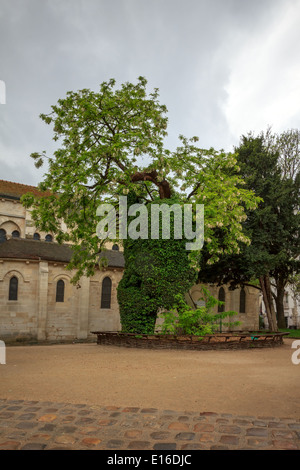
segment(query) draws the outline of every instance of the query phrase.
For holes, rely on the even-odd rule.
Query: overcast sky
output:
[[[200,147],[213,147],[230,151],[239,143],[241,135],[253,131],[258,133],[270,126],[277,132],[300,127],[300,0],[54,0],[0,0],[0,101],[6,104],[0,104],[0,179],[35,185],[42,179],[43,169],[37,171],[29,154],[45,150],[49,153],[53,152],[52,130],[39,117],[39,113],[48,113],[51,107],[70,90],[88,88],[97,91],[101,82],[115,77],[118,86],[125,81],[135,82],[138,76],[147,77],[149,93],[155,88],[160,89],[160,101],[167,106],[169,122],[166,146],[174,150],[179,143],[178,135],[199,136]]]

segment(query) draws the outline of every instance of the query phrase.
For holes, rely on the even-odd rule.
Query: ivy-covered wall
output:
[[[175,295],[180,293],[184,295],[194,284],[196,280],[196,270],[191,267],[186,248],[186,239],[174,239],[173,232],[173,217],[171,212],[170,223],[171,227],[170,234],[172,239],[162,239],[160,229],[160,239],[156,240],[148,239],[141,239],[133,240],[129,238],[124,241],[125,270],[117,290],[122,331],[138,333],[153,333],[159,308],[169,309],[175,304]],[[169,199],[152,202],[146,206],[148,210],[148,222],[149,234],[151,229],[151,204],[159,203],[174,204],[175,200]]]

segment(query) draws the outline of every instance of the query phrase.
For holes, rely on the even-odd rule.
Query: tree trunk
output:
[[[275,313],[273,298],[271,290],[271,284],[270,279],[268,275],[265,275],[264,278],[265,278],[265,282],[266,290],[269,302],[270,309],[272,320],[273,327],[273,331],[278,331],[278,327],[277,323],[276,312]]]
[[[261,276],[259,279],[262,292],[268,320],[269,325],[269,329],[272,331],[278,331],[278,330],[275,311],[272,297],[271,290],[270,280],[268,275],[264,275],[266,276]]]
[[[286,323],[284,313],[284,297],[285,287],[284,283],[280,280],[279,279],[276,283],[277,292],[276,299],[277,319],[278,324],[278,328],[282,329],[286,328]]]

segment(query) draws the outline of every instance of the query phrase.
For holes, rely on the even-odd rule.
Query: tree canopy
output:
[[[247,188],[253,190],[257,196],[262,198],[256,210],[247,210],[247,218],[243,223],[244,231],[251,239],[251,244],[247,246],[242,245],[240,254],[224,257],[211,271],[207,266],[206,262],[209,254],[203,257],[200,278],[206,277],[213,282],[230,283],[233,287],[258,280],[257,286],[262,289],[270,327],[276,330],[277,324],[281,328],[285,327],[283,300],[284,290],[287,285],[299,271],[300,264],[299,259],[300,252],[299,231],[300,222],[299,205],[300,174],[299,169],[299,134],[294,130],[285,132],[280,135],[272,134],[270,129],[256,136],[251,133],[247,136],[242,136],[240,144],[236,149],[237,159],[240,171]],[[277,316],[276,320],[272,295],[275,299]]]
[[[31,154],[37,166],[41,166],[46,159],[48,168],[40,185],[41,191],[51,191],[51,196],[37,198],[29,194],[23,197],[24,204],[32,209],[32,214],[38,228],[55,234],[59,243],[72,242],[74,255],[68,267],[77,269],[73,282],[78,282],[81,276],[94,274],[98,261],[98,255],[106,241],[97,238],[96,227],[99,220],[96,216],[97,207],[105,201],[117,205],[119,196],[133,192],[138,200],[146,205],[172,198],[182,204],[204,204],[204,219],[206,250],[210,253],[209,263],[215,263],[224,254],[238,253],[242,244],[250,244],[250,239],[245,235],[242,224],[246,218],[246,210],[254,210],[259,200],[253,191],[244,187],[235,155],[211,148],[203,149],[197,145],[198,138],[179,136],[180,144],[175,151],[165,148],[164,140],[167,134],[167,108],[159,103],[158,89],[147,95],[147,79],[139,77],[136,84],[126,83],[117,89],[115,79],[102,83],[98,92],[86,89],[75,92],[68,92],[65,98],[60,99],[49,114],[41,114],[42,121],[53,126],[53,139],[59,143],[58,149],[49,158],[44,151]],[[191,264],[195,267],[198,260],[197,253],[190,251],[187,255]],[[216,235],[216,231],[222,232],[222,238]]]

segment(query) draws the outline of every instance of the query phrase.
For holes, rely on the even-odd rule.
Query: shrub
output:
[[[187,305],[182,294],[176,295],[176,303],[172,309],[167,311],[161,312],[160,316],[163,318],[164,322],[162,325],[160,333],[163,334],[173,334],[203,336],[215,333],[218,328],[223,325],[232,327],[240,324],[240,322],[222,322],[227,318],[238,314],[234,311],[230,311],[214,314],[213,310],[216,305],[220,305],[224,304],[213,297],[206,288],[202,287],[202,295],[201,300],[205,301],[205,306],[199,307],[195,309]]]

